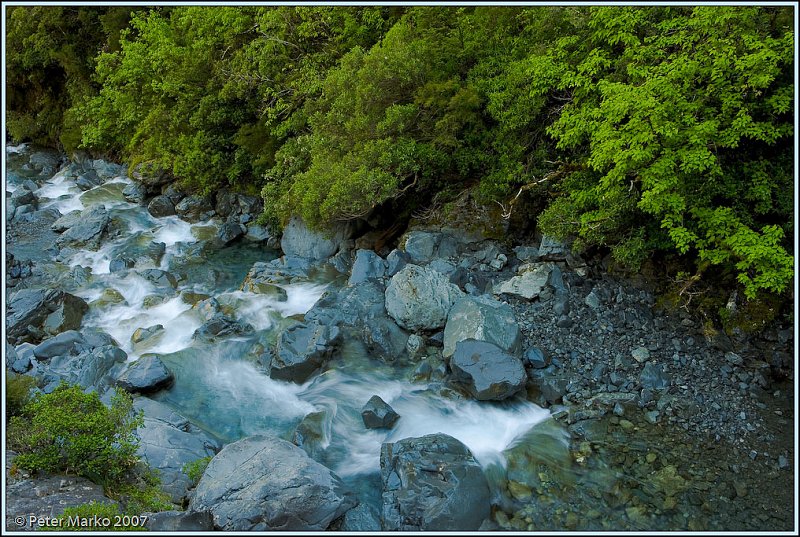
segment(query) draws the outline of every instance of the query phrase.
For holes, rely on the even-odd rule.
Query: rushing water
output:
[[[299,385],[271,379],[259,358],[265,347],[274,343],[280,330],[308,311],[325,291],[343,282],[324,275],[282,286],[288,295],[285,301],[241,290],[243,279],[255,262],[273,260],[279,253],[245,241],[223,249],[208,246],[221,222],[215,219],[191,225],[175,216],[154,219],[144,207],[126,202],[121,192],[131,180],[120,176],[83,193],[64,169],[38,185],[39,209],[54,208],[63,214],[101,204],[109,212],[115,232],[97,251],[81,250],[60,261],[63,267],[45,269],[56,275],[83,266],[91,275],[74,292],[91,304],[82,327],[98,327],[112,335],[133,362],[146,353],[157,353],[175,375],[175,384],[153,396],[227,443],[252,434],[266,433],[288,439],[303,418],[313,412],[321,413],[323,434],[317,456],[374,507],[380,504],[379,456],[381,443],[438,432],[449,434],[466,444],[487,472],[498,508],[494,516],[502,529],[529,530],[761,529],[760,521],[785,520],[784,514],[751,510],[751,499],[733,502],[746,479],[727,470],[741,464],[735,452],[720,445],[712,449],[683,432],[654,427],[626,415],[637,424],[635,430],[615,416],[594,423],[595,438],[575,443],[548,411],[521,399],[494,404],[453,398],[440,386],[412,382],[411,366],[388,365],[370,357],[359,341],[346,341],[324,372]],[[209,343],[191,337],[205,320],[191,305],[197,296],[213,296],[226,311],[254,328],[253,335],[226,338]],[[402,416],[392,430],[366,430],[359,412],[368,399],[376,393]],[[150,242],[165,243],[164,254],[136,264],[136,270],[110,271],[111,260],[120,249],[146,247]],[[22,167],[26,146],[7,147],[7,192],[15,192],[33,172]],[[169,271],[178,278],[177,290],[166,292],[136,272],[149,267]],[[142,345],[130,341],[135,330],[161,324],[164,332]],[[26,250],[53,245],[19,245]]]

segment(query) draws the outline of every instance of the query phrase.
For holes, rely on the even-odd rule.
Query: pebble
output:
[[[642,363],[650,359],[650,351],[645,347],[638,347],[631,352],[631,355],[637,362]]]
[[[789,464],[787,459],[784,455],[780,455],[778,458],[778,466],[780,469],[787,468]]]

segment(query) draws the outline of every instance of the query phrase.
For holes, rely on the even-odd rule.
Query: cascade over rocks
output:
[[[75,248],[83,248],[93,250],[98,249],[109,224],[110,218],[107,211],[103,205],[95,205],[90,208],[85,210],[81,213],[80,218],[63,233],[56,241],[56,245],[60,248],[70,247]]]
[[[444,332],[444,343],[443,354],[445,358],[452,356],[455,351],[456,344],[460,341],[471,339],[489,342],[512,354],[518,354],[521,346],[521,334],[512,308],[508,305],[487,297],[473,297],[467,296],[459,299],[450,310]]]
[[[188,510],[198,512],[207,511],[211,513],[215,528],[224,531],[323,531],[357,503],[346,490],[340,478],[328,469],[312,459],[300,448],[285,440],[259,435],[245,438],[227,445],[211,461],[197,486]]]
[[[451,307],[464,293],[453,284],[442,274],[434,270],[412,264],[409,264],[392,277],[385,293],[386,312],[403,328],[414,331],[419,330],[434,330],[444,326]]]
[[[478,529],[483,521],[490,515],[490,494],[487,480],[479,464],[465,445],[449,435],[439,433],[416,438],[408,438],[392,443],[382,443],[380,457],[382,489],[382,525],[384,531],[473,531]]]

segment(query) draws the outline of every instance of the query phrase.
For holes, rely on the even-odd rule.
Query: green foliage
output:
[[[96,392],[84,393],[80,387],[62,384],[51,393],[39,395],[24,407],[21,415],[10,419],[8,435],[9,447],[19,454],[14,462],[20,467],[31,471],[70,472],[86,477],[107,487],[113,487],[123,482],[137,461],[136,453],[138,441],[134,434],[135,430],[142,422],[141,415],[132,414],[132,399],[125,392],[117,392],[113,397],[110,409],[104,405]]]
[[[41,529],[45,531],[143,531],[144,527],[130,524],[123,524],[122,522],[130,522],[130,518],[124,518],[117,504],[105,503],[92,501],[88,503],[72,507],[65,508],[63,513],[56,518],[60,522]],[[104,520],[100,525],[79,525],[81,520]],[[105,520],[108,520],[109,524],[105,526]],[[78,521],[78,525],[73,523]]]
[[[6,413],[7,417],[17,416],[21,414],[23,409],[32,398],[32,391],[37,385],[36,378],[28,375],[20,375],[7,371],[6,374]]]
[[[185,464],[182,469],[182,470],[189,478],[193,486],[197,484],[202,476],[205,470],[212,458],[210,455]]]
[[[794,272],[786,235],[793,215],[786,200],[778,199],[791,188],[792,103],[785,98],[793,91],[791,76],[794,37],[777,10],[739,7],[650,8],[591,8],[585,26],[578,26],[544,55],[528,60],[541,68],[542,77],[554,81],[552,96],[563,95],[566,103],[548,129],[562,150],[573,150],[574,158],[594,173],[592,179],[577,187],[572,183],[558,188],[565,198],[551,205],[540,221],[544,230],[573,235],[588,243],[622,247],[618,257],[635,261],[643,257],[632,253],[648,238],[631,226],[631,221],[644,222],[646,234],[663,243],[649,224],[655,221],[678,253],[694,255],[699,262],[734,267],[747,297],[752,298],[762,291],[782,292],[788,288]]]

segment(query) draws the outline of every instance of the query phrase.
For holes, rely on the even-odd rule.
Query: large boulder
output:
[[[457,343],[455,351],[450,360],[450,367],[452,371],[451,381],[463,385],[472,396],[479,400],[502,400],[512,396],[524,388],[527,378],[525,370],[521,360],[496,346],[492,343],[468,339]]]
[[[84,314],[88,309],[88,305],[83,299],[56,289],[22,289],[13,294],[7,308],[6,325],[6,336],[9,342],[15,344],[26,342],[38,343],[48,335],[54,335],[67,330],[73,330],[79,328]]]
[[[74,330],[67,330],[51,338],[45,340],[33,349],[34,356],[40,360],[46,360],[61,355],[76,355],[85,349],[86,341],[82,334]]]
[[[357,250],[355,260],[353,264],[351,274],[347,285],[354,285],[370,279],[374,279],[383,277],[386,267],[386,262],[372,250]]]
[[[365,426],[370,429],[379,429],[381,428],[388,429],[392,427],[400,417],[395,410],[377,395],[373,395],[363,407],[361,413]]]
[[[416,438],[407,438],[394,443],[384,443],[381,448],[382,516],[384,531],[475,531],[490,514],[490,494],[488,482],[481,468],[468,448],[454,437],[439,433]]]
[[[109,272],[116,272],[137,266],[147,265],[158,266],[166,251],[166,246],[164,242],[157,242],[149,240],[140,233],[131,237],[124,245],[116,248],[112,251],[109,267]]]
[[[403,328],[414,331],[419,330],[431,330],[443,327],[452,306],[464,293],[449,281],[447,277],[439,272],[412,264],[409,264],[393,276],[385,292],[385,305],[387,313]]]
[[[356,504],[354,498],[347,493],[341,479],[327,468],[312,459],[300,448],[284,440],[260,435],[245,438],[227,445],[209,464],[197,486],[189,507],[190,511],[211,512],[215,528],[225,531],[322,531]]]
[[[147,206],[147,210],[151,216],[158,218],[175,215],[176,211],[175,206],[170,198],[165,195],[158,195],[151,200]]]
[[[150,354],[142,356],[137,360],[129,365],[117,378],[116,385],[127,391],[135,393],[152,393],[168,387],[174,382],[174,375],[164,364],[157,355]]]
[[[68,247],[95,250],[98,248],[110,221],[108,213],[103,205],[95,205],[90,208],[83,211],[79,220],[60,236],[56,241],[56,245],[60,248]]]
[[[208,341],[213,341],[219,338],[227,337],[237,335],[247,335],[253,333],[254,327],[248,323],[244,323],[229,317],[221,313],[216,313],[193,333],[193,338]]]
[[[284,256],[268,262],[257,262],[252,266],[244,280],[241,290],[255,292],[254,289],[260,284],[286,284],[307,281],[314,270],[309,260],[301,258]]]
[[[193,223],[205,221],[212,217],[214,213],[213,208],[208,200],[202,196],[191,195],[182,199],[175,207],[175,211],[182,219]]]
[[[113,385],[114,378],[124,366],[128,355],[121,349],[114,345],[103,345],[80,353],[76,355],[61,355],[53,357],[46,363],[39,362],[37,373],[45,386],[44,391],[48,393],[55,389],[62,381],[71,384],[77,384],[85,388],[94,389],[102,393]]]
[[[220,226],[217,233],[216,240],[222,246],[227,246],[245,234],[246,228],[238,222],[234,220],[228,220]]]
[[[308,379],[313,373],[320,369],[335,350],[340,339],[341,332],[338,327],[329,327],[314,321],[307,323],[299,323],[284,330],[278,337],[277,347],[270,366],[270,376],[275,379],[283,380],[301,383]]]
[[[134,402],[134,409],[143,411],[143,425],[137,429],[136,434],[140,440],[138,455],[153,468],[158,470],[163,489],[169,493],[173,502],[180,504],[187,495],[192,484],[183,469],[184,465],[206,457],[213,457],[222,446],[216,439],[164,404],[145,397],[137,397]]]
[[[142,204],[146,198],[147,194],[147,188],[140,183],[132,182],[123,189],[122,194],[126,201],[136,204]]]
[[[102,184],[104,182],[100,177],[95,170],[91,169],[86,172],[78,176],[76,180],[76,184],[80,189],[84,191],[89,190]]]
[[[60,233],[65,231],[81,221],[82,217],[82,211],[76,209],[59,217],[50,227],[54,232]]]
[[[497,295],[502,294],[510,294],[519,296],[529,300],[538,297],[547,284],[550,275],[555,265],[552,263],[540,263],[542,264],[524,265],[520,268],[521,274],[498,284],[493,288],[493,293]]]
[[[447,358],[454,354],[457,342],[470,339],[490,342],[512,354],[518,354],[521,346],[521,334],[512,308],[507,304],[485,297],[475,297],[467,296],[458,300],[450,310],[444,332],[443,356]]]
[[[327,260],[339,250],[341,243],[350,238],[354,231],[352,224],[341,224],[324,232],[319,232],[309,229],[301,219],[295,216],[291,218],[289,222],[284,229],[281,241],[281,248],[286,256],[304,258],[314,261],[320,261]]]

